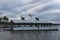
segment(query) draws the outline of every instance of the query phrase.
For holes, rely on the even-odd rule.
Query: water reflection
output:
[[[59,31],[14,31],[14,32],[10,32],[10,31],[3,31],[3,32],[0,32],[0,40],[60,40],[60,29],[59,29]],[[60,28],[60,27],[59,27]]]
[[[14,31],[16,32],[11,32],[12,38],[14,40],[57,40],[57,34],[56,36],[57,31]]]

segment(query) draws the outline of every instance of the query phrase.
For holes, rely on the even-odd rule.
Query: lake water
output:
[[[60,29],[57,31],[17,31],[13,32],[5,31],[2,30],[2,32],[0,32],[0,40],[60,40]],[[60,28],[60,27],[59,26],[59,28]]]

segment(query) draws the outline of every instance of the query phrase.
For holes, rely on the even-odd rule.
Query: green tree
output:
[[[2,19],[0,16],[0,24]]]
[[[9,20],[5,15],[3,18],[3,22],[8,22]]]
[[[9,19],[5,16],[2,17],[4,28],[7,27],[7,26]]]
[[[10,24],[13,24],[14,23],[12,19],[10,22]]]
[[[12,19],[10,22],[10,27],[12,32],[13,28],[14,25],[12,24],[14,23]]]
[[[12,19],[10,22],[10,26],[13,27],[14,25],[13,26],[14,23]]]

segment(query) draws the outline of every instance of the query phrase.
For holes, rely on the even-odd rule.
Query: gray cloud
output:
[[[30,13],[35,16],[38,16],[42,22],[43,21],[46,20],[44,21],[54,22],[58,22],[56,21],[60,22],[60,18],[59,20],[60,16],[60,0],[28,0],[30,1],[26,0],[0,0],[0,17],[1,15],[4,16],[4,15],[9,17],[10,18],[11,18],[15,20],[15,18],[18,19],[21,17],[19,16],[25,16],[27,19],[28,14],[30,14]]]

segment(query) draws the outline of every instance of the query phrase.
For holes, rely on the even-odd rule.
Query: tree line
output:
[[[4,17],[0,17],[0,23],[3,23],[1,22],[5,23],[4,22],[7,23],[9,23],[7,22],[12,23],[13,23],[13,20],[10,20],[10,22],[9,21],[9,18],[6,16],[2,16]]]

